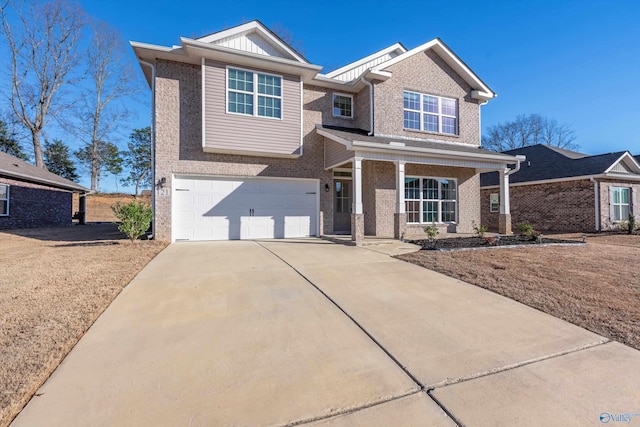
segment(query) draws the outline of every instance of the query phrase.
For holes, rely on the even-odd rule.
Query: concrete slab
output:
[[[295,251],[291,247],[274,242],[264,242],[263,245],[283,258],[297,269],[349,313],[413,374],[427,387],[435,387],[480,375],[530,361],[604,342],[604,338],[568,323],[493,293],[420,267],[360,248],[336,245]]]
[[[640,425],[640,352],[616,342],[611,342],[603,345],[488,376],[437,389],[432,393],[463,425],[484,426],[575,426],[598,425]]]
[[[311,426],[352,427],[361,426],[365,427],[374,426],[410,426],[427,425],[437,427],[452,427],[456,425],[449,416],[422,391],[403,398],[398,399],[351,413],[330,418],[304,425]]]
[[[257,244],[250,242],[222,242],[202,244],[177,244],[169,246],[141,272],[96,322],[13,423],[15,427],[41,425],[53,426],[228,425],[269,425],[299,422],[372,405],[410,394],[418,389],[414,382],[344,315],[296,273]]]

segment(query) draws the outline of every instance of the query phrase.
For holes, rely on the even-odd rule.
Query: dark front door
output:
[[[351,212],[352,182],[349,180],[334,180],[334,233],[351,233]]]

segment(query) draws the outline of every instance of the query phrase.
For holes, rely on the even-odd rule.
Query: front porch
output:
[[[317,129],[319,134],[325,137],[325,169],[333,171],[333,209],[330,213],[333,226],[333,234],[348,235],[355,244],[364,245],[368,237],[402,239],[412,235],[424,237],[424,226],[437,226],[441,235],[448,233],[472,233],[474,227],[480,225],[480,198],[479,173],[491,170],[501,171],[501,234],[511,233],[508,197],[508,187],[509,165],[518,164],[522,159],[512,156],[489,152],[468,144],[435,142],[424,140],[398,140],[327,128],[320,125]]]

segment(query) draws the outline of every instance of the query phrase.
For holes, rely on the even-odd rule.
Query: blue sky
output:
[[[309,61],[324,67],[323,72],[327,72],[400,41],[410,49],[438,36],[499,95],[482,109],[482,128],[515,118],[519,114],[537,113],[554,118],[575,130],[577,143],[585,153],[595,154],[624,150],[640,153],[640,100],[636,81],[640,76],[640,0],[577,1],[415,1],[292,1],[245,0],[241,2],[144,0],[83,0],[82,4],[89,13],[119,29],[124,39],[168,46],[179,43],[180,36],[197,37],[259,18],[267,27],[279,26],[287,29],[302,46],[302,51]],[[149,112],[142,109],[132,128],[149,124]]]

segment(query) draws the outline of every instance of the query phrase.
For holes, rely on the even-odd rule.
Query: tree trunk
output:
[[[36,163],[36,166],[41,168],[46,169],[43,158],[43,154],[42,149],[40,142],[39,135],[39,131],[34,129],[30,132],[32,132],[32,139],[34,147],[34,151]]]

